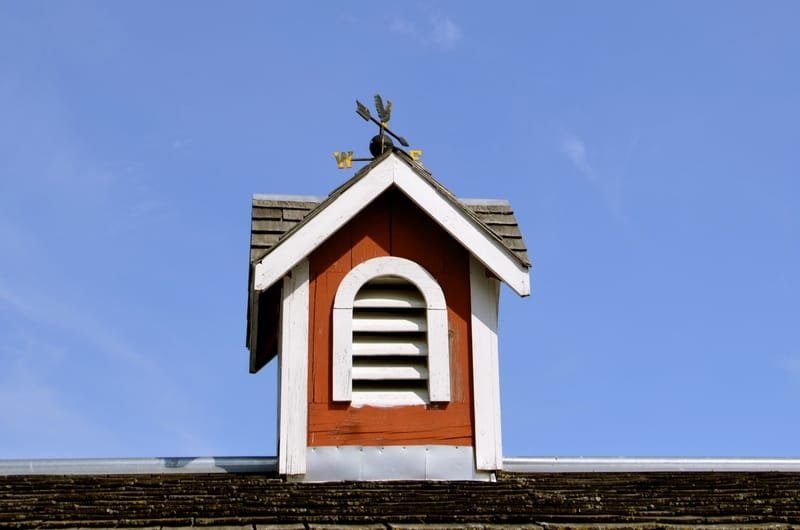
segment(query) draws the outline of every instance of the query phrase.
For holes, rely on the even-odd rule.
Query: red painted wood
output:
[[[391,248],[391,216],[387,215],[391,210],[391,201],[389,196],[381,195],[359,215],[357,221],[350,226],[351,254],[351,261],[353,267],[362,262],[377,257],[389,255]]]
[[[310,316],[309,417],[308,446],[333,445],[387,445],[420,444],[473,445],[471,365],[469,351],[469,264],[467,252],[409,199],[399,191],[389,191],[373,202],[310,255]],[[436,279],[443,290],[448,307],[451,365],[451,403],[425,406],[381,407],[351,407],[346,403],[331,402],[331,384],[332,304],[340,282],[351,268],[371,258],[390,255],[411,259],[427,269]]]

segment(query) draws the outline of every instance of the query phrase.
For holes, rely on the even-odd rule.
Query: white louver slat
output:
[[[410,332],[422,332],[426,331],[426,319],[424,313],[412,313],[396,311],[391,312],[387,311],[374,311],[370,310],[354,309],[353,320],[353,332],[399,333]]]
[[[382,286],[382,288],[368,288],[366,286],[359,291],[354,302],[354,308],[425,308],[425,302],[421,295],[418,291],[402,288],[391,289],[390,286]]]
[[[424,338],[414,339],[406,337],[393,337],[380,334],[370,336],[370,335],[359,337],[353,342],[353,354],[357,356],[389,356],[393,355],[414,356],[427,356],[427,342]]]
[[[426,380],[428,376],[427,367],[401,363],[397,362],[386,364],[380,363],[372,364],[368,362],[363,362],[353,368],[353,378],[359,380],[381,380],[385,379],[402,380]]]

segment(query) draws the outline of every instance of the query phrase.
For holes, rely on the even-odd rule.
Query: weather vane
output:
[[[388,99],[385,105],[380,95],[376,94],[374,100],[377,113],[380,120],[375,119],[366,106],[356,99],[356,113],[366,121],[371,121],[379,126],[379,134],[373,137],[370,142],[369,149],[373,157],[377,157],[382,153],[394,147],[392,140],[386,134],[396,139],[404,148],[409,146],[407,140],[391,131],[388,127],[392,109],[392,102]],[[354,161],[370,161],[374,158],[353,158],[353,151],[337,151],[332,153],[339,169],[351,168]],[[409,156],[415,161],[419,161],[422,155],[422,150],[417,149],[408,151]]]

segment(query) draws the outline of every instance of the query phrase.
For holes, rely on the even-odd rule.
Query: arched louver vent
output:
[[[334,300],[333,315],[332,392],[334,401],[349,401],[356,405],[392,406],[421,404],[450,401],[450,368],[447,308],[443,292],[433,276],[418,264],[405,258],[389,256],[372,258],[354,267],[341,281]]]
[[[389,402],[393,401],[425,403],[429,401],[428,384],[428,349],[426,304],[421,292],[412,284],[403,278],[389,275],[374,278],[363,285],[356,295],[353,304],[352,342],[353,346],[352,375],[352,386],[353,400],[357,402]]]

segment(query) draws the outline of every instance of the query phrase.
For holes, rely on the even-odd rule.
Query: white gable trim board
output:
[[[496,275],[521,296],[530,295],[530,282],[527,267],[521,264],[513,254],[471,218],[443,196],[396,155],[391,154],[362,178],[354,183],[317,214],[299,227],[295,233],[278,245],[255,266],[254,286],[256,290],[264,290],[277,281],[300,260],[304,258],[372,201],[393,184],[399,187],[420,207]]]
[[[505,282],[520,296],[530,295],[530,283],[528,269],[518,261],[504,245],[493,237],[489,236],[483,228],[476,224],[474,220],[451,202],[445,199],[404,163],[398,160],[397,164],[401,167],[395,176],[395,182],[412,200],[441,225],[444,229],[496,275]]]

